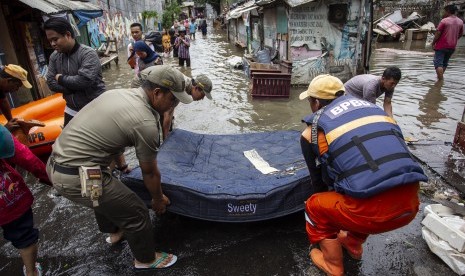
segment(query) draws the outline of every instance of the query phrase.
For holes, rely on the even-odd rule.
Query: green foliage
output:
[[[158,18],[158,14],[157,11],[146,10],[144,11],[143,11],[141,15],[142,15],[143,20],[142,21],[143,28],[145,29],[147,28],[148,20],[151,18],[157,19]]]
[[[147,10],[142,12],[142,18],[145,19],[154,18],[158,18],[158,14],[157,11],[153,11]]]
[[[179,4],[176,2],[174,2],[167,6],[162,15],[162,27],[168,30],[174,24],[174,20],[178,18],[178,17],[181,12],[181,8]]]

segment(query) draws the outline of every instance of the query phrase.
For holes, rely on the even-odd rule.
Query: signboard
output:
[[[307,45],[309,50],[321,50],[321,38],[325,36],[324,28],[327,23],[327,9],[325,5],[319,5],[314,2],[291,9],[289,19],[289,25],[290,45],[296,47]]]

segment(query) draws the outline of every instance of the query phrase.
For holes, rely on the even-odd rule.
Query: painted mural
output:
[[[93,19],[87,23],[87,25],[92,48],[99,48],[103,42],[108,39],[112,39],[116,38],[118,42],[118,48],[125,47],[131,37],[130,32],[130,25],[135,22],[138,22],[138,20],[131,18],[124,17],[121,13],[117,13],[111,17],[107,14],[101,17]]]

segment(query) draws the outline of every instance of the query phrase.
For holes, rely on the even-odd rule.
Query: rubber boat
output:
[[[170,198],[171,204],[167,210],[177,214],[204,220],[227,222],[246,222],[273,219],[303,210],[305,201],[310,196],[311,190],[309,173],[300,148],[300,131],[279,131],[230,135],[212,135],[195,133],[180,129],[175,129],[161,146],[157,156],[157,163],[161,172],[163,192]],[[135,168],[128,174],[122,176],[121,180],[150,206],[151,197],[144,185],[140,168]]]
[[[60,134],[64,123],[64,116],[65,102],[60,93],[55,94],[39,100],[31,102],[17,108],[12,109],[12,114],[14,118],[19,118],[25,121],[37,122],[37,124],[28,130],[26,134],[27,139],[24,139],[24,133],[14,131],[13,134],[22,142],[28,146],[35,155],[40,157],[47,156],[51,153],[51,146]],[[7,122],[4,116],[0,114],[0,123],[4,124]]]

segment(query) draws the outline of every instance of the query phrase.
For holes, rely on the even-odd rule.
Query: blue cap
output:
[[[0,159],[7,158],[9,158],[13,156],[15,151],[13,138],[11,133],[4,126],[0,125]]]

